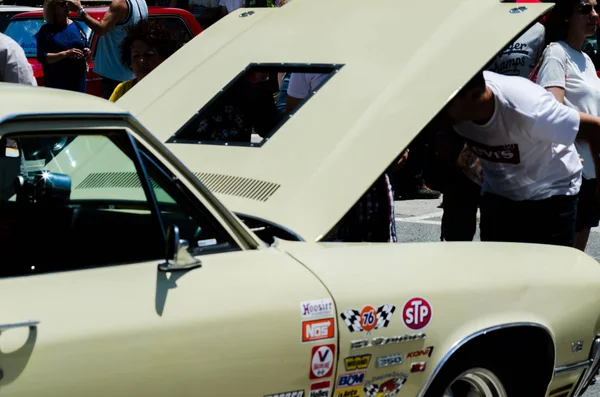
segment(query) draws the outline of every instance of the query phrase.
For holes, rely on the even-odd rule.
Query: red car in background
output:
[[[44,22],[42,10],[18,14],[12,18],[4,33],[12,38],[21,45],[33,69],[35,77],[39,86],[44,86],[44,76],[42,66],[37,59],[37,45],[35,36]],[[149,7],[149,18],[161,23],[173,31],[183,45],[202,32],[202,28],[191,13],[183,9],[162,7]],[[69,18],[79,25],[85,34],[88,41],[88,46],[91,50],[92,54],[88,60],[89,71],[87,75],[87,83],[86,92],[93,95],[102,96],[101,85],[102,77],[94,72],[94,60],[98,38],[77,13],[71,13]],[[86,7],[86,12],[96,19],[101,20],[109,7]]]

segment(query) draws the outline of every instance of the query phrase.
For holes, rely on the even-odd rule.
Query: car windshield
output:
[[[35,58],[37,54],[37,45],[35,36],[39,31],[44,22],[43,18],[28,19],[12,19],[4,33],[15,41],[24,49],[25,53],[28,58]],[[80,21],[74,20],[85,34],[88,41],[89,41],[91,34],[91,29],[86,25]]]

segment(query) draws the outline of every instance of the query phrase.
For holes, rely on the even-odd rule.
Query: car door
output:
[[[182,182],[180,171],[164,162],[122,122],[88,119],[84,122],[44,120],[40,122],[0,124],[0,133],[11,138],[2,147],[1,165],[0,244],[3,259],[0,265],[0,390],[1,396],[198,396],[202,395],[261,396],[290,392],[299,397],[313,385],[328,387],[333,371],[336,335],[334,306],[326,289],[304,266],[276,248],[249,249],[204,197]],[[181,238],[189,240],[189,252],[201,266],[185,271],[163,271],[166,229],[174,223],[180,228]],[[313,355],[329,366],[326,371],[313,370]],[[328,319],[332,323],[320,333]]]

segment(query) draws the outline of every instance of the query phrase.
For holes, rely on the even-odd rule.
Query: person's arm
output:
[[[126,0],[113,0],[108,10],[101,21],[94,18],[89,14],[85,10],[82,6],[80,0],[67,0],[70,9],[79,13],[86,24],[97,35],[101,36],[109,32],[116,24],[125,20],[129,12]]]
[[[15,42],[14,47],[9,47],[4,49],[6,52],[6,64],[4,70],[4,82],[12,83],[25,84],[35,86],[37,86],[37,82],[34,76],[32,68],[28,61],[22,48]]]
[[[306,74],[302,73],[292,73],[290,77],[287,93],[286,109],[285,114],[287,115],[294,111],[301,102],[309,95],[310,89],[307,79]]]

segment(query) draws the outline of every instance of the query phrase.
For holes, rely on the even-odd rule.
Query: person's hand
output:
[[[70,11],[78,11],[82,6],[80,0],[66,0],[67,3]]]
[[[66,58],[71,59],[83,59],[85,56],[84,52],[81,50],[74,48],[72,48],[63,52]]]
[[[83,51],[85,60],[89,58],[91,54],[91,50],[88,48],[84,48]]]
[[[406,162],[408,159],[409,154],[409,150],[407,149],[406,149],[401,156],[395,165],[399,168],[403,166]]]

